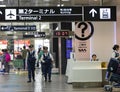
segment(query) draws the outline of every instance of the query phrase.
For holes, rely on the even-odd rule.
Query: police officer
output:
[[[42,61],[44,68],[43,66],[44,70],[43,68],[44,72],[43,72],[45,79],[45,83],[48,79],[49,82],[51,82],[51,76],[52,64],[54,60],[53,61],[53,57],[49,51],[48,53],[48,47],[46,47],[42,50],[44,50],[44,53],[41,57],[41,63]]]
[[[30,80],[27,81],[28,83],[31,82],[31,76],[34,82],[35,80],[35,60],[36,62],[35,54],[35,50],[34,52],[33,47],[35,46],[31,45],[29,46],[29,50],[27,54],[27,60],[28,74],[28,79]]]

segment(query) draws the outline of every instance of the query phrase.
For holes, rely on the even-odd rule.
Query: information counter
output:
[[[102,62],[98,61],[90,62],[92,61],[74,61],[71,59],[69,59],[67,64],[66,75],[68,78],[67,83],[72,83],[73,85],[73,87],[78,87],[76,86],[85,87],[97,87],[102,86],[103,76],[102,77],[103,71],[102,73],[103,68],[102,70],[101,65]],[[104,69],[105,71],[105,68]]]

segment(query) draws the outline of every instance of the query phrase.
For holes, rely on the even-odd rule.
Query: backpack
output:
[[[5,60],[6,62],[10,62],[11,60],[10,54],[8,53],[6,53],[5,56]]]

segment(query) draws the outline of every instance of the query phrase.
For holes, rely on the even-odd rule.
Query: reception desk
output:
[[[103,72],[102,74],[101,62],[99,61],[93,61],[95,62],[87,61],[74,61],[70,59],[69,59],[67,64],[66,75],[68,78],[67,83],[72,83],[73,85],[73,87],[78,87],[76,86],[85,87],[97,87],[102,86],[103,76],[102,77]]]

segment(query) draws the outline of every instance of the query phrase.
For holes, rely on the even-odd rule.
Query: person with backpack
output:
[[[44,72],[43,72],[45,80],[46,83],[48,79],[49,82],[51,82],[51,74],[53,62],[53,60],[54,62],[53,57],[49,51],[48,53],[48,47],[44,47],[43,51],[44,49],[44,53],[41,57],[41,61],[43,64],[43,68]]]
[[[26,82],[30,83],[31,82],[31,78],[32,78],[34,83],[35,79],[35,63],[36,63],[35,50],[32,48],[35,46],[31,45],[29,46],[29,50],[27,54],[27,61],[28,75],[28,79],[30,79]]]
[[[10,54],[9,54],[7,49],[4,49],[3,52],[3,59],[4,71],[5,74],[9,74],[10,70],[10,65],[9,64],[11,60]]]

